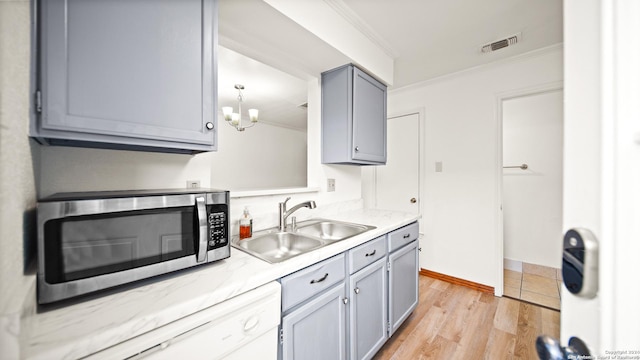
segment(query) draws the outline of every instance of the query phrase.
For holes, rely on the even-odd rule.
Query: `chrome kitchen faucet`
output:
[[[283,232],[286,231],[287,225],[286,221],[289,216],[294,212],[302,207],[306,207],[313,210],[316,206],[315,201],[307,201],[294,206],[287,211],[286,204],[291,198],[287,197],[284,202],[279,202],[279,231]]]

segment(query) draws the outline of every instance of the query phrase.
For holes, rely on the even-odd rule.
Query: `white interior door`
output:
[[[385,166],[379,166],[375,168],[375,208],[385,209],[420,214],[419,178],[420,170],[419,162],[420,154],[419,146],[420,134],[419,114],[416,113],[402,116],[389,118],[387,125],[387,162]]]
[[[610,355],[617,351],[626,352],[624,356],[636,356],[640,345],[640,309],[637,305],[640,294],[640,283],[637,279],[640,248],[640,126],[640,67],[640,40],[636,35],[640,30],[640,2],[633,0],[608,1],[602,0],[564,0],[565,135],[563,231],[580,226],[589,229],[599,241],[599,263],[598,290],[594,299],[571,295],[563,286],[561,317],[561,343],[565,345],[570,337],[577,336],[586,342],[593,355]]]

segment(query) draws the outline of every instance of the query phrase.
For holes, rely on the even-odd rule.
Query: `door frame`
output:
[[[562,91],[564,87],[563,81],[557,81],[534,86],[502,92],[496,94],[496,123],[497,133],[495,166],[496,182],[495,196],[496,222],[496,241],[495,245],[496,267],[496,280],[494,288],[494,292],[495,296],[503,296],[504,288],[504,280],[503,276],[504,266],[504,223],[502,206],[503,200],[503,105],[504,101],[529,96],[550,93],[556,91]]]

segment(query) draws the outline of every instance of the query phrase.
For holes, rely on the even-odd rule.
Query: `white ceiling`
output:
[[[556,44],[562,42],[562,0],[371,0],[326,0],[353,23],[384,47],[394,59],[394,88],[400,87]],[[494,53],[483,54],[479,51],[481,46],[517,33],[522,33],[522,42]]]
[[[562,42],[562,0],[295,0],[300,1],[324,1],[394,58],[394,82],[391,89],[401,87],[557,44]],[[349,62],[348,58],[271,7],[262,0],[219,0],[220,44],[233,51],[227,54],[223,49],[219,60],[220,92],[219,107],[230,98],[235,99],[233,84],[242,81],[246,88],[245,94],[247,103],[255,100],[264,121],[283,122],[287,127],[301,128],[306,126],[306,117],[284,115],[284,109],[288,106],[299,111],[302,91],[306,92],[306,81],[318,76],[321,72]],[[517,33],[522,33],[519,43],[492,53],[481,54],[480,46]],[[277,86],[255,85],[257,93],[251,95],[254,86],[250,81],[263,77],[260,81],[273,81]],[[262,69],[256,61],[241,60],[241,53],[270,66]],[[296,78],[304,83],[304,90],[296,91]],[[277,119],[267,117],[272,107]]]

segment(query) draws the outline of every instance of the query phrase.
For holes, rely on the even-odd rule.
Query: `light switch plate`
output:
[[[438,161],[436,162],[435,163],[435,172],[442,172],[442,161]]]

